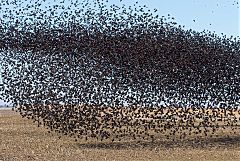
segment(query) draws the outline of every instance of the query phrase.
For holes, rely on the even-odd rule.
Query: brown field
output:
[[[63,136],[60,140],[57,134],[47,132],[49,131],[43,127],[37,127],[37,124],[27,119],[22,119],[20,115],[10,110],[0,110],[0,161],[17,160],[25,161],[36,160],[44,160],[49,161],[53,160],[62,161],[68,160],[72,161],[79,160],[92,160],[97,161],[104,160],[126,161],[161,160],[168,161],[172,160],[181,161],[191,160],[196,161],[203,161],[207,160],[212,161],[240,161],[240,137],[239,128],[236,135],[231,133],[231,128],[219,133],[220,137],[216,138],[212,137],[205,138],[201,141],[197,143],[191,139],[187,139],[183,141],[173,141],[164,139],[153,142],[149,141],[138,141],[126,140],[118,142],[104,141],[103,142],[92,140],[75,142],[73,138],[69,138],[68,136]]]

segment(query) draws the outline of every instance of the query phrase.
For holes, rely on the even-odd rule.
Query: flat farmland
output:
[[[37,123],[33,123],[33,121],[22,117],[17,113],[7,109],[2,109],[0,112],[0,161],[17,160],[25,161],[38,160],[59,160],[57,161],[71,160],[75,161],[80,160],[110,160],[123,161],[130,160],[128,161],[161,160],[176,160],[183,161],[187,160],[202,161],[206,160],[217,161],[225,160],[232,161],[240,161],[240,131],[239,126],[234,134],[231,127],[226,127],[224,131],[218,131],[218,137],[204,137],[197,142],[193,140],[194,136],[192,136],[183,140],[175,140],[167,139],[163,137],[155,141],[123,139],[124,140],[112,142],[111,140],[99,141],[92,139],[75,141],[75,139],[68,136],[62,136],[59,140],[59,135],[53,132],[49,133],[45,127],[37,127]]]

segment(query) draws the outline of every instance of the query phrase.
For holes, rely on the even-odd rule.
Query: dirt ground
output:
[[[159,160],[168,161],[184,161],[188,160],[195,161],[207,161],[205,160],[214,161],[240,161],[240,134],[224,136],[226,133],[219,138],[207,138],[199,143],[193,143],[192,141],[188,140],[181,142],[177,142],[166,140],[153,142],[143,141],[137,142],[126,140],[119,142],[113,142],[109,141],[99,142],[92,140],[75,142],[73,138],[69,138],[68,136],[64,136],[59,139],[57,134],[53,133],[48,133],[47,129],[43,127],[37,127],[37,124],[27,119],[22,119],[20,115],[10,110],[2,109],[0,111],[0,161],[9,161],[13,160],[26,161],[38,160],[55,161],[75,161],[88,160],[99,161],[103,160],[112,161],[142,161],[147,160],[161,161]]]

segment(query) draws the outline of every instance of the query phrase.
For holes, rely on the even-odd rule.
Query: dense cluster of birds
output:
[[[145,5],[141,6],[137,1],[133,6],[119,5],[110,5],[107,0],[64,1],[47,3],[46,0],[25,3],[20,0],[7,1],[0,1],[1,12],[0,27],[1,75],[2,79],[1,87],[2,99],[12,104],[15,110],[20,112],[22,116],[31,119],[38,123],[38,126],[43,125],[53,131],[78,138],[87,139],[91,137],[101,140],[108,139],[120,141],[125,138],[138,139],[148,139],[155,140],[160,136],[183,139],[187,136],[207,136],[229,127],[234,131],[239,128],[240,116],[240,42],[238,38],[224,36],[220,37],[209,31],[198,32],[191,30],[186,30],[175,22],[173,17],[161,17],[156,14],[157,10],[151,11]]]

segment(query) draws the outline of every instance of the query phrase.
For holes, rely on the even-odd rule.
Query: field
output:
[[[138,161],[145,160],[162,160],[166,161],[175,160],[184,161],[188,160],[201,161],[207,160],[216,161],[224,160],[231,161],[240,161],[240,138],[239,131],[235,134],[231,133],[231,129],[225,129],[225,131],[219,133],[220,137],[216,138],[212,137],[208,137],[197,143],[190,138],[182,141],[175,141],[164,139],[155,142],[147,141],[141,141],[126,140],[114,142],[108,141],[97,141],[93,140],[83,141],[80,140],[76,142],[73,138],[69,138],[68,136],[64,136],[59,139],[59,135],[52,133],[48,133],[48,130],[43,127],[37,127],[37,124],[25,118],[23,120],[19,114],[10,110],[2,109],[4,110],[0,110],[0,161],[17,160],[25,161],[36,160],[59,160],[57,161],[66,160],[97,160],[95,161],[103,160],[130,161],[134,160]]]

